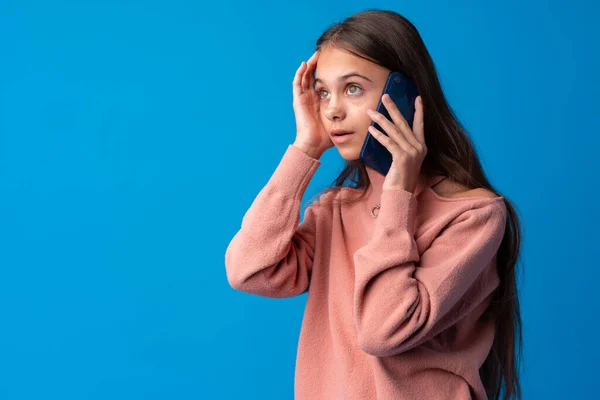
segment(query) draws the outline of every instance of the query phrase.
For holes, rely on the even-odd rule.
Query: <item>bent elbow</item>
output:
[[[360,349],[364,352],[373,356],[380,357],[384,357],[394,355],[397,351],[398,343],[392,343],[392,341],[388,339],[385,339],[375,334],[363,334],[358,336],[358,344]]]
[[[373,340],[371,339],[367,340],[359,338],[358,341],[360,349],[364,352],[373,356],[379,357],[383,357],[388,355],[388,351],[390,351],[386,347],[382,342]]]
[[[428,309],[428,304],[422,304],[417,296],[413,301],[409,302],[409,306],[399,308],[398,313],[386,313],[386,315],[377,315],[373,312],[369,313],[370,318],[363,318],[356,323],[358,344],[361,350],[373,356],[382,357],[394,355],[408,350],[413,346],[420,335],[424,333],[423,329],[427,321]]]

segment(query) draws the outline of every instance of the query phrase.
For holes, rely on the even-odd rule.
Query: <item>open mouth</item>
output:
[[[331,133],[331,135],[335,137],[340,136],[344,136],[349,135],[355,133],[352,131],[340,129],[332,129],[330,133]]]
[[[337,144],[345,143],[351,139],[354,133],[355,132],[339,132],[341,133],[336,133],[332,134],[332,141]]]

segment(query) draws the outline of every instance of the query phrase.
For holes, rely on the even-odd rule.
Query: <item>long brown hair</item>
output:
[[[404,17],[393,11],[371,9],[354,14],[340,23],[333,24],[317,39],[316,50],[331,46],[342,49],[392,70],[401,72],[414,81],[423,100],[427,153],[422,165],[422,171],[427,175],[436,174],[445,176],[470,188],[485,188],[496,194],[500,195],[491,185],[485,175],[473,144],[445,98],[431,57],[420,35],[414,25]],[[508,199],[503,195],[508,214],[505,233],[498,251],[497,264],[500,282],[487,313],[495,322],[496,331],[492,348],[479,372],[489,398],[499,400],[503,393],[502,400],[521,399],[519,373],[523,342],[516,270],[520,247],[521,231],[516,211]],[[327,192],[338,191],[345,187],[356,187],[364,189],[359,197],[337,200],[341,204],[356,203],[366,196],[370,183],[364,163],[359,159],[346,161],[344,168],[330,186],[315,197]]]

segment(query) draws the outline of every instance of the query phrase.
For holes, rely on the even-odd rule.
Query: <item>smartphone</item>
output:
[[[381,100],[381,96],[386,93],[390,96],[409,125],[412,128],[415,111],[415,99],[419,94],[415,84],[403,74],[399,72],[392,71],[388,76],[383,90],[379,99],[379,103],[376,110],[392,122],[392,120],[385,106]],[[392,160],[392,156],[385,146],[384,146],[367,131],[367,134],[360,153],[360,158],[365,164],[376,170],[385,176],[388,172],[391,166]],[[372,120],[371,125],[387,136],[385,130]]]

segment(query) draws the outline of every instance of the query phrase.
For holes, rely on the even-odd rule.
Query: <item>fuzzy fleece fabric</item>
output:
[[[233,289],[270,298],[283,298],[307,293],[297,352],[294,382],[294,398],[298,400],[464,400],[487,400],[478,371],[490,351],[495,336],[494,321],[484,314],[499,283],[496,261],[497,253],[505,231],[507,212],[502,196],[442,197],[431,188],[444,176],[421,177],[414,193],[399,189],[382,189],[385,176],[367,167],[372,186],[363,201],[352,205],[335,205],[332,200],[358,196],[361,189],[349,187],[322,195],[306,209],[300,223],[300,207],[306,188],[321,163],[290,143],[276,169],[243,216],[240,228],[227,247],[225,261],[227,279]],[[381,203],[376,219],[371,216],[372,206]]]

